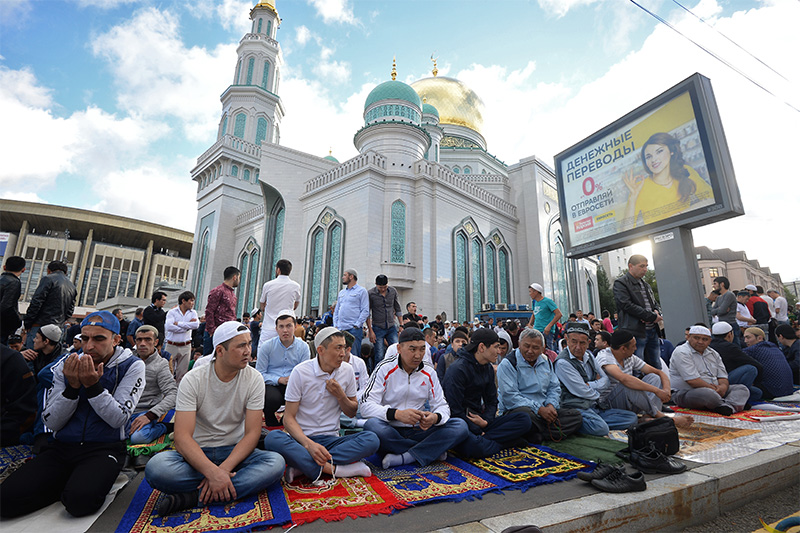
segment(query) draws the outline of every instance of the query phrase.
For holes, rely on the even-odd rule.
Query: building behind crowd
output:
[[[761,266],[758,260],[748,259],[744,251],[734,251],[728,248],[718,249],[711,249],[707,247],[695,247],[704,293],[708,294],[712,289],[712,280],[719,276],[727,277],[733,290],[743,289],[746,285],[750,284],[763,287],[764,290],[775,289],[783,296],[785,292],[784,287],[779,273],[772,273],[769,267]]]
[[[631,246],[608,251],[597,256],[599,266],[603,268],[610,282],[612,282],[626,271],[628,267],[628,260],[633,253],[633,250]]]
[[[173,289],[186,286],[193,235],[189,232],[124,217],[80,209],[12,200],[0,200],[0,260],[5,261],[5,257],[17,255],[26,258],[27,266],[21,277],[22,290],[20,311],[24,312],[50,262],[54,260],[63,260],[67,265],[69,278],[76,286],[78,293],[76,304],[86,312],[96,308],[123,307],[133,307],[149,301],[153,291],[162,287]]]
[[[408,85],[395,79],[395,70],[367,96],[363,109],[364,127],[351,134],[359,155],[341,163],[331,154],[323,157],[280,145],[280,127],[286,113],[280,95],[282,55],[277,33],[281,22],[274,2],[266,0],[251,9],[252,29],[240,40],[236,63],[231,65],[231,84],[221,93],[222,110],[216,142],[199,157],[191,177],[197,184],[198,211],[189,288],[196,292],[201,312],[210,289],[220,283],[224,268],[234,263],[242,272],[237,315],[257,305],[261,285],[273,277],[278,258],[287,258],[295,265],[291,276],[304,286],[299,313],[320,315],[334,302],[341,287],[340,276],[347,267],[358,270],[360,284],[371,288],[377,274],[386,274],[404,303],[414,299],[423,313],[431,315],[444,311],[449,318],[468,319],[487,307],[531,305],[527,285],[538,281],[563,311],[597,308],[596,258],[567,260],[560,223],[555,175],[549,164],[534,156],[509,165],[491,154],[483,134],[484,101],[462,81],[439,76],[435,64],[431,76]]]

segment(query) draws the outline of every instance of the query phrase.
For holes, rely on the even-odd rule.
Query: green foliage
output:
[[[598,317],[602,316],[602,311],[607,310],[613,315],[616,311],[615,303],[613,295],[613,291],[607,274],[601,266],[598,266],[597,273],[598,288],[600,304],[600,312],[596,314]]]
[[[784,294],[788,304],[788,309],[793,310],[797,302],[797,297],[792,292],[788,286],[784,285]]]
[[[649,284],[652,290],[657,303],[660,304],[659,294],[656,279],[656,275],[654,270],[648,270],[644,277],[644,281]],[[617,279],[623,276],[628,273],[627,269],[623,270]]]

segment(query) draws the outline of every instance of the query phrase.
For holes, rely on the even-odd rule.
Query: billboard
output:
[[[677,227],[695,227],[744,214],[717,108],[709,80],[698,73],[685,80],[555,157],[562,228],[568,257],[578,258],[625,246],[658,232]]]

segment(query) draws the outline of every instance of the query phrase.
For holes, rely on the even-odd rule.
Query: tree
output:
[[[614,302],[613,291],[608,276],[602,266],[598,266],[597,273],[598,288],[600,304],[600,311],[599,316],[602,316],[602,311],[608,310],[612,316],[616,311],[615,300]]]
[[[656,279],[656,275],[654,270],[648,270],[645,275],[643,279],[651,288],[657,304],[660,306],[660,302],[658,289]],[[628,273],[628,269],[624,269],[617,278],[618,279]]]
[[[788,286],[784,285],[784,295],[786,299],[790,310],[794,308],[797,302],[797,298]],[[598,278],[599,280],[599,275]]]

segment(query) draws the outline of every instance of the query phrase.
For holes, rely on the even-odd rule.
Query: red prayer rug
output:
[[[711,411],[684,408],[676,406],[671,406],[671,409],[677,413],[691,415],[714,417],[718,417],[736,419],[749,422],[761,422],[757,417],[778,417],[795,414],[791,412],[771,411],[756,409],[747,410],[735,413],[729,416],[725,416]]]

